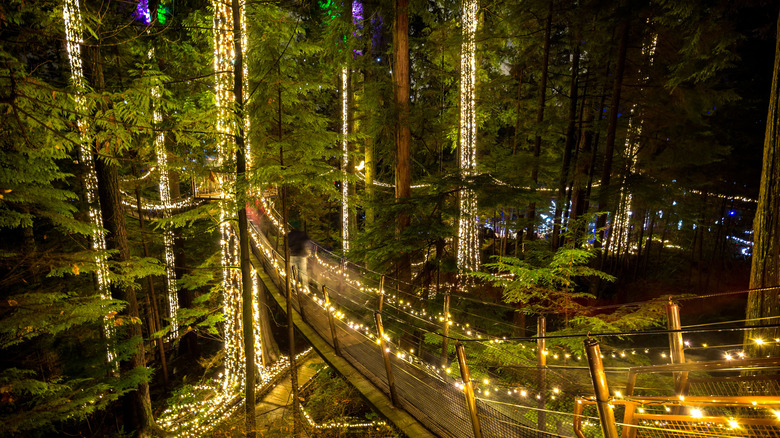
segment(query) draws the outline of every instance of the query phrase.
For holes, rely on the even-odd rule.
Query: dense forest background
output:
[[[234,79],[224,79],[235,58],[226,29],[234,25],[218,3],[190,0],[93,1],[11,0],[0,5],[0,337],[0,435],[101,435],[160,430],[155,422],[174,388],[217,373],[224,365],[225,323],[230,320],[221,299],[224,290],[223,225],[236,223],[241,205],[284,210],[292,227],[303,229],[319,244],[373,270],[401,280],[408,293],[449,290],[517,308],[507,321],[523,325],[525,315],[560,311],[566,306],[550,291],[571,293],[583,315],[589,306],[630,303],[671,295],[747,290],[779,7],[771,1],[480,1],[474,40],[474,125],[463,122],[464,28],[462,4],[454,1],[245,2],[243,109],[235,111]],[[695,309],[683,309],[687,319],[744,317],[746,297],[717,299]],[[235,146],[225,139],[238,133],[248,148],[245,179],[235,180]],[[476,150],[470,168],[464,171],[462,131],[474,128]],[[200,196],[222,183],[240,196],[219,203]],[[531,286],[501,283],[503,271],[531,273]],[[286,341],[274,309],[263,320],[280,345]],[[480,262],[480,274],[469,275],[458,255],[467,249]],[[472,249],[459,235],[460,227],[472,227],[477,237]],[[466,214],[459,201],[473,192],[477,209]],[[561,256],[584,270],[566,271],[560,283]],[[633,328],[661,323],[651,315]],[[81,17],[77,27],[69,27],[76,7]],[[280,346],[266,353],[277,360]]]

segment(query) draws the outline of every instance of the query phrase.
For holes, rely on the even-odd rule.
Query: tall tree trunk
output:
[[[623,78],[624,74],[630,22],[627,20],[619,26],[618,32],[620,39],[611,99],[608,117],[608,124],[606,136],[604,164],[602,171],[601,184],[599,192],[598,212],[604,212],[608,207],[608,203],[612,165],[616,135],[618,115]],[[596,225],[598,237],[594,243],[594,247],[599,248],[604,237],[604,229],[607,219],[606,214],[600,214],[597,219]]]
[[[520,112],[523,94],[523,77],[524,71],[518,66],[519,71],[517,74],[518,79],[517,88],[516,112],[515,127],[512,141],[513,147],[512,157],[516,155],[518,146],[518,142],[520,135],[520,125],[521,121]],[[514,256],[518,258],[520,250],[520,242],[522,238],[522,224],[520,220],[520,216],[521,206],[519,206],[515,212],[515,225],[514,225],[516,232],[515,237]],[[512,213],[510,210],[510,216]]]
[[[407,202],[411,195],[410,183],[411,179],[411,160],[410,156],[411,136],[409,122],[410,102],[409,34],[409,0],[396,0],[395,7],[395,17],[393,27],[393,51],[394,61],[393,70],[395,103],[397,116],[395,134],[396,155],[395,170],[395,196],[397,203]],[[408,285],[411,281],[411,259],[408,251],[403,250],[399,257],[398,264],[398,279]],[[396,233],[399,238],[410,224],[410,216],[406,213],[400,213],[397,218]]]
[[[255,361],[254,338],[253,303],[253,286],[249,253],[248,223],[246,205],[246,198],[244,194],[247,190],[245,145],[244,136],[243,55],[241,41],[242,41],[241,10],[240,0],[232,0],[233,33],[235,62],[233,72],[236,130],[235,140],[236,150],[236,201],[239,207],[238,216],[239,240],[242,293],[242,317],[245,363],[245,430],[247,438],[254,438],[256,434],[255,391]]]
[[[117,262],[129,262],[131,258],[126,226],[124,208],[121,202],[117,165],[107,160],[97,158],[95,165],[98,183],[98,194],[104,226],[107,232],[106,248],[118,250],[111,258]],[[129,361],[120,362],[120,372],[126,373],[137,368],[146,368],[145,350],[142,338],[142,326],[134,321],[141,321],[135,290],[131,287],[111,284],[112,298],[123,300],[128,303],[121,314],[130,321],[124,334],[128,338],[136,337],[140,338]],[[152,413],[148,381],[142,381],[137,388],[122,397],[125,412],[127,429],[136,430],[137,435],[144,435],[156,427]],[[103,63],[99,42],[89,50],[90,82],[96,91],[105,90],[105,84],[102,67]],[[111,158],[114,152],[109,144],[101,145],[95,144],[96,148]]]
[[[296,352],[294,335],[295,331],[293,319],[292,288],[291,280],[292,276],[291,269],[291,259],[289,243],[289,234],[286,229],[288,222],[288,199],[287,184],[283,181],[281,185],[282,222],[284,229],[284,247],[285,291],[287,302],[286,306],[291,386],[292,391],[293,417],[293,436],[296,437],[300,436],[302,424],[300,414],[300,403],[298,382]],[[277,95],[278,104],[277,108],[278,114],[278,138],[281,143],[283,136],[282,111],[282,89],[280,83],[277,88],[278,96]],[[279,153],[280,165],[281,169],[285,169],[285,162],[284,147],[280,145]],[[279,73],[281,78],[281,68],[279,65]]]
[[[552,248],[557,249],[560,245],[559,238],[562,227],[561,219],[565,208],[566,194],[566,190],[568,185],[570,164],[576,136],[577,99],[578,87],[578,75],[580,56],[580,50],[579,39],[575,34],[574,39],[574,51],[572,65],[572,72],[570,80],[570,100],[567,129],[557,197],[556,202],[556,207],[554,215],[554,222],[552,238]]]
[[[149,313],[148,318],[151,322],[150,327],[150,338],[153,333],[162,329],[159,317],[159,313],[154,285],[153,276],[149,275],[147,278],[148,290],[147,299],[148,307],[147,312]],[[141,239],[144,257],[150,257],[146,236],[146,230],[143,212],[141,205],[141,200],[139,183],[137,181],[135,187],[135,192]],[[167,360],[165,350],[165,339],[162,337],[154,341],[159,351],[164,384],[167,389],[169,385],[169,379],[167,367]],[[135,164],[131,173],[137,178],[137,170]]]
[[[550,0],[546,19],[541,77],[539,83],[537,118],[537,130],[541,129],[540,125],[544,120],[544,112],[545,108],[550,48],[553,2]],[[535,192],[538,184],[539,165],[539,160],[541,153],[541,134],[537,133],[534,142],[532,173],[531,175],[532,179],[531,189]],[[528,223],[527,233],[528,239],[532,240],[536,238],[536,225],[535,221],[536,213],[536,201],[529,203],[527,214]]]
[[[759,196],[754,223],[754,242],[749,285],[751,289],[770,288],[776,289],[760,291],[753,291],[749,293],[747,305],[747,317],[749,325],[772,324],[780,323],[780,283],[780,12],[777,21],[777,36],[773,75],[764,145],[762,173]],[[778,345],[759,347],[750,341],[758,338],[773,339],[780,337],[780,330],[776,329],[747,331],[744,339],[745,347],[756,353],[778,355]],[[769,319],[755,320],[766,317],[774,317]]]
[[[176,279],[178,284],[188,270],[185,243],[181,228],[172,228],[174,239],[174,262],[175,266],[174,270]],[[180,345],[180,352],[182,351],[191,358],[196,358],[200,356],[200,350],[196,331],[189,331],[181,334]],[[193,291],[179,286],[177,290],[178,303],[180,308],[189,309],[193,307],[194,294]],[[175,171],[170,171],[169,176],[171,194],[171,199],[175,200],[181,197],[179,186],[179,173]],[[166,135],[166,139],[170,137]]]
[[[586,233],[587,222],[583,218],[586,211],[587,190],[587,186],[592,174],[593,136],[593,115],[591,106],[586,106],[583,117],[583,122],[580,136],[576,162],[575,163],[572,190],[572,200],[571,213],[569,223],[572,228],[572,243],[577,249],[581,245]]]

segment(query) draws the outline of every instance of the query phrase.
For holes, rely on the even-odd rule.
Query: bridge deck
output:
[[[406,435],[410,437],[436,437],[412,416],[404,410],[394,407],[387,395],[366,378],[349,362],[336,354],[332,346],[326,341],[312,328],[303,320],[298,312],[293,311],[293,321],[300,334],[309,342],[317,353],[334,369],[359,391],[366,400],[387,420]],[[252,260],[256,267],[260,280],[267,290],[284,312],[287,308],[287,300],[264,270],[263,265],[253,254]]]

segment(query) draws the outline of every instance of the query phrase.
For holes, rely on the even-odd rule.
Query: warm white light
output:
[[[88,208],[88,216],[93,229],[91,233],[91,247],[93,251],[96,265],[96,275],[99,295],[104,299],[110,298],[108,269],[105,236],[102,230],[103,226],[102,214],[98,204],[97,189],[97,178],[94,163],[94,157],[91,149],[89,136],[90,126],[88,120],[79,118],[76,123],[80,133],[79,161],[85,169],[83,180]],[[76,91],[74,95],[77,111],[82,114],[87,113],[87,103],[84,94],[86,90],[86,82],[83,72],[81,53],[83,22],[81,17],[79,0],[65,0],[63,8],[63,16],[65,25],[66,41],[66,46],[71,72],[71,80]],[[112,339],[114,330],[113,326],[109,319],[105,317],[103,325],[104,332],[107,339]],[[106,356],[109,362],[113,362],[115,357],[113,349],[110,345]]]
[[[629,248],[630,221],[632,208],[632,194],[625,188],[625,184],[620,186],[620,198],[613,222],[612,229],[612,235],[608,241],[607,252],[615,253],[620,250],[628,252]],[[641,118],[637,123],[634,117],[635,105],[632,105],[629,111],[629,115],[626,139],[625,142],[625,157],[629,165],[629,174],[635,173],[637,164],[639,145],[639,140],[642,134],[643,122]],[[657,43],[657,35],[653,35],[652,40],[648,43],[644,44],[642,48],[642,54],[648,57],[650,65],[652,66]],[[643,80],[647,81],[650,77],[645,75]]]
[[[245,370],[245,358],[243,346],[243,327],[241,315],[241,278],[239,269],[232,268],[240,265],[238,237],[230,223],[235,220],[236,211],[234,158],[236,129],[233,114],[235,98],[233,94],[235,53],[234,52],[232,8],[229,2],[212,0],[213,20],[214,65],[216,113],[217,147],[219,167],[225,170],[222,175],[221,186],[223,197],[220,202],[221,260],[223,274],[222,289],[222,302],[224,315],[225,371],[221,385],[223,390],[237,390],[243,387]],[[242,54],[246,54],[246,28],[245,7],[242,3],[240,14],[240,25],[242,29]],[[247,164],[251,164],[249,142],[245,141],[246,146]],[[246,86],[247,76],[246,63],[244,63],[243,80]],[[244,129],[250,128],[245,115]],[[255,334],[255,338],[259,341],[259,334]],[[259,350],[256,357],[261,357]]]
[[[342,94],[341,98],[342,116],[342,173],[342,206],[341,210],[342,216],[342,249],[345,253],[349,251],[349,203],[348,196],[349,192],[348,187],[348,164],[349,160],[348,151],[348,133],[349,129],[348,122],[348,71],[346,66],[342,68],[341,76],[342,78]]]
[[[461,176],[467,179],[476,174],[476,136],[475,97],[476,66],[475,55],[475,36],[477,24],[477,14],[478,4],[477,0],[463,0],[462,5],[462,27],[463,37],[461,50],[460,105],[459,164]],[[477,228],[477,197],[473,190],[464,189],[460,191],[459,204],[458,239],[457,264],[459,273],[478,269],[480,261],[480,252]]]
[[[174,339],[178,337],[178,301],[175,271],[175,261],[173,252],[174,238],[170,225],[166,223],[163,229],[164,252],[166,263],[166,281],[169,312],[169,317],[171,321],[171,330],[169,334],[169,339]],[[155,134],[153,143],[159,171],[159,190],[164,218],[169,218],[171,214],[171,207],[170,182],[168,177],[167,152],[165,145],[165,134],[163,130]],[[153,98],[152,107],[153,122],[156,127],[162,122],[162,113],[158,102],[161,98],[161,86],[155,77],[151,92]],[[148,56],[151,60],[155,54],[153,49],[148,52]]]
[[[696,408],[690,410],[690,415],[695,418],[699,418],[703,417],[703,413],[700,409]]]

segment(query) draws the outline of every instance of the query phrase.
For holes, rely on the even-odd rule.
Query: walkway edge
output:
[[[389,398],[379,389],[359,372],[346,360],[336,355],[332,347],[317,333],[304,322],[297,312],[293,311],[293,320],[296,327],[328,365],[332,367],[360,392],[367,401],[386,419],[407,436],[416,438],[421,437],[436,437],[429,430],[408,413],[393,406]],[[286,300],[273,283],[265,271],[261,268],[257,273],[259,278],[281,308],[286,311]]]

